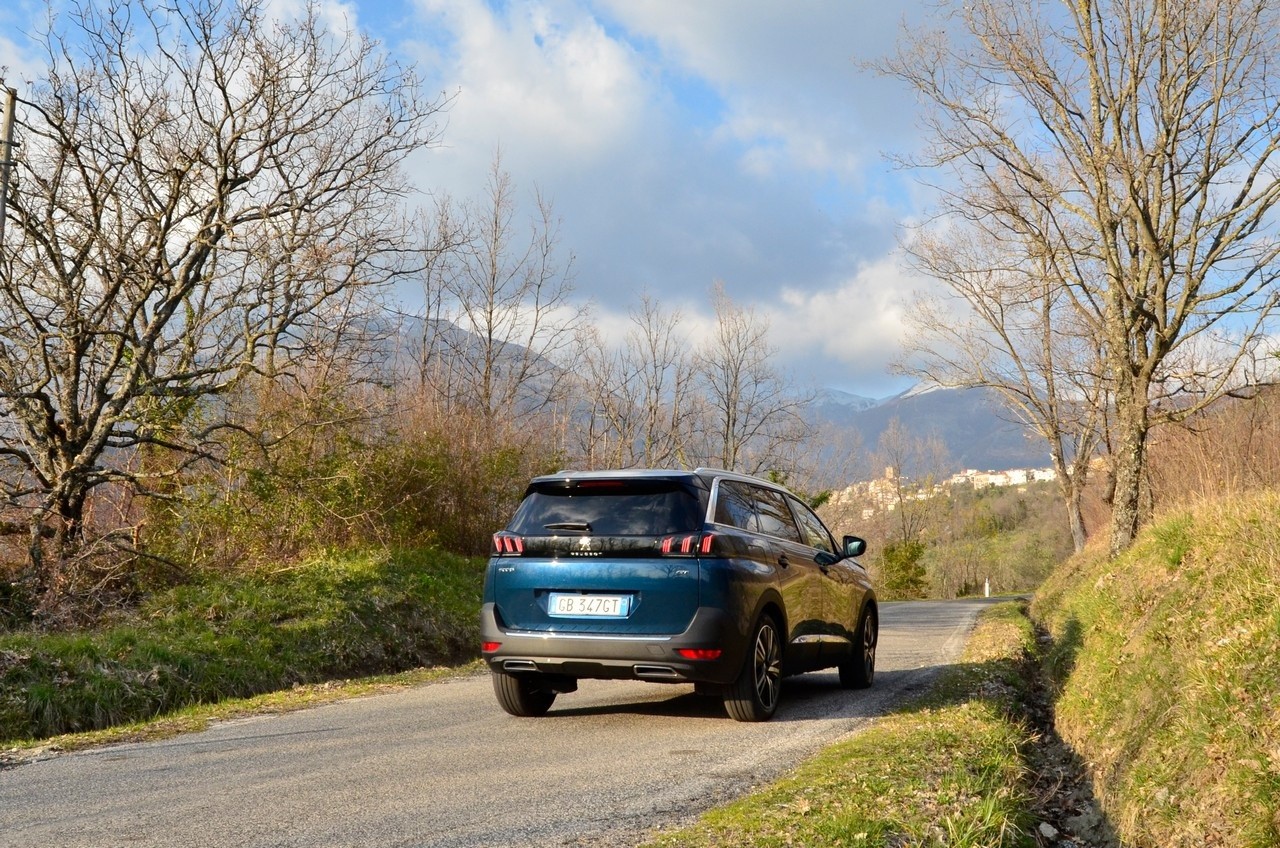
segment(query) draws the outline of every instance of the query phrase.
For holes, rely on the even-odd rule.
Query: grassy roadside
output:
[[[459,666],[442,666],[348,680],[335,680],[303,685],[246,698],[234,698],[211,703],[195,704],[158,717],[96,730],[68,733],[41,739],[27,739],[9,743],[13,746],[0,751],[0,768],[29,763],[50,754],[82,750],[106,745],[164,739],[205,729],[214,722],[261,715],[285,713],[358,697],[377,695],[424,684],[486,673],[488,669],[480,660]]]
[[[1038,644],[1022,603],[995,606],[984,613],[960,663],[946,672],[936,689],[919,701],[876,723],[872,728],[830,748],[772,786],[705,815],[690,827],[656,835],[646,848],[706,848],[710,846],[866,846],[944,846],[961,848],[1033,846],[1035,789],[1025,759],[1036,735],[1024,718],[1031,696],[1027,664]]]
[[[1200,506],[1164,516],[1143,532],[1130,550],[1112,561],[1103,550],[1088,550],[1057,571],[1037,594],[1032,610],[1055,637],[1046,663],[1056,683],[1056,725],[1064,740],[1091,765],[1097,793],[1123,842],[1139,848],[1275,848],[1280,839],[1280,493],[1270,492]]]
[[[272,693],[279,700],[325,698],[325,681],[465,662],[475,657],[482,567],[475,561],[431,551],[364,552],[327,556],[281,572],[213,578],[157,595],[129,620],[92,634],[0,634],[0,746],[12,746],[77,732],[134,726],[162,715],[177,723],[240,708],[232,702],[212,710],[207,705]],[[254,709],[270,709],[270,701],[260,701]]]

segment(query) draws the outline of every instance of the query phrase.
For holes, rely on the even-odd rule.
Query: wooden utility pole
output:
[[[0,247],[3,247],[8,193],[11,168],[14,163],[12,135],[17,95],[15,88],[4,87],[4,100],[3,117],[0,121]],[[0,80],[1,87],[4,81]]]

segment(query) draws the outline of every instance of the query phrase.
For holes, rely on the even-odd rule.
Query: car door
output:
[[[822,603],[822,623],[815,628],[821,644],[821,665],[826,666],[837,664],[849,656],[854,648],[857,619],[865,594],[862,584],[849,560],[818,565],[819,575],[818,582]],[[835,540],[817,515],[806,505],[793,496],[788,496],[787,500],[807,544],[814,550],[827,553],[834,559],[838,556]]]
[[[806,542],[783,492],[753,484],[750,488],[755,505],[760,531],[768,537],[776,557],[788,622],[788,649],[786,657],[788,673],[796,673],[818,667],[823,637],[824,624],[822,575],[813,550]]]
[[[750,577],[739,574],[739,579],[744,581],[735,593],[738,597],[734,600],[732,613],[744,638],[749,635],[756,622],[758,603],[765,586],[772,586],[783,592],[789,591],[784,581],[779,580],[777,554],[771,541],[760,532],[755,502],[748,484],[738,480],[718,479],[714,484],[712,497],[713,505],[712,521],[716,524],[737,529],[740,544],[732,559],[735,564],[745,564]],[[745,591],[747,582],[752,584],[749,592]]]

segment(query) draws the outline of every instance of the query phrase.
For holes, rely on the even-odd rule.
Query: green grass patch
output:
[[[0,743],[6,744],[143,721],[189,707],[343,678],[462,662],[475,658],[478,638],[478,608],[483,569],[480,562],[429,550],[363,552],[325,556],[291,569],[210,578],[154,596],[129,620],[96,632],[77,634],[16,633],[0,635]]]
[[[1027,659],[1036,643],[1022,604],[1002,604],[985,612],[960,664],[948,670],[930,695],[823,752],[774,785],[727,806],[709,812],[691,827],[655,836],[649,848],[721,846],[805,846],[1009,848],[1032,845],[1029,782],[1023,754],[1033,735],[1018,717],[1028,696]]]
[[[1280,844],[1280,494],[1272,492],[1190,509],[1161,518],[1142,534],[1130,551],[1112,561],[1100,550],[1086,551],[1053,576],[1039,592],[1031,610],[1055,638],[1046,662],[1057,690],[1056,723],[1059,733],[1092,768],[1096,792],[1124,843],[1136,846],[1224,846],[1258,848]]]
[[[203,730],[213,722],[251,716],[286,713],[353,698],[383,694],[422,684],[486,673],[488,667],[478,660],[459,666],[441,666],[347,680],[331,680],[320,683],[295,686],[246,698],[232,698],[212,703],[191,705],[152,719],[117,725],[103,729],[63,734],[42,739],[27,739],[12,743],[12,747],[0,751],[0,768],[30,762],[49,754],[88,749],[104,745],[155,740]]]

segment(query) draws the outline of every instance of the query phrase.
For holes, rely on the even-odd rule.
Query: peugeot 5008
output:
[[[576,691],[578,679],[634,679],[658,682],[693,682],[698,691],[722,697],[729,715],[740,721],[765,721],[776,712],[784,676],[835,666],[843,686],[862,689],[873,682],[878,631],[877,602],[866,571],[855,559],[866,550],[863,539],[847,535],[839,545],[817,515],[784,487],[756,478],[716,469],[568,472],[533,479],[507,528],[496,534],[486,573],[481,618],[483,656],[490,667],[495,694],[501,707],[517,717],[546,714],[558,694]]]

